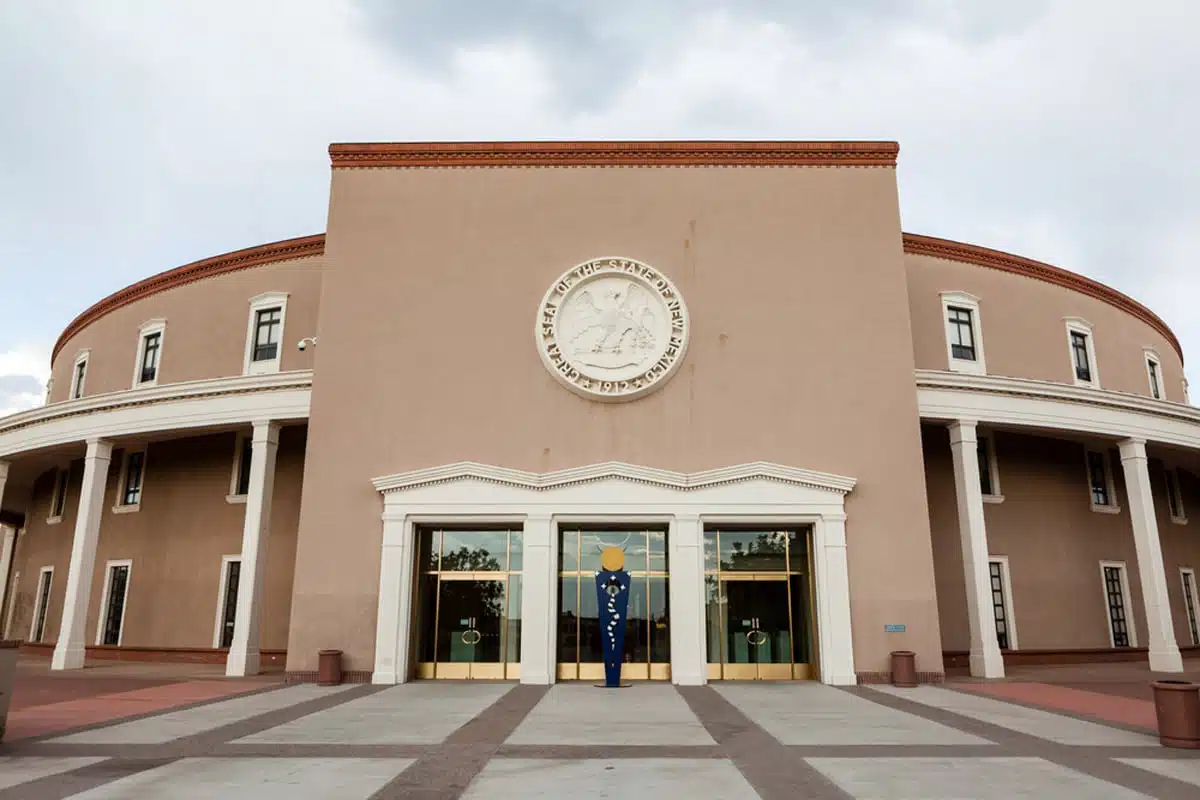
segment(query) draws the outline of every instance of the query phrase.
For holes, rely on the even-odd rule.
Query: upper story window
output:
[[[1119,513],[1120,509],[1116,502],[1114,481],[1107,450],[1090,450],[1086,450],[1086,462],[1090,493],[1090,502],[1092,510],[1107,513]]]
[[[253,450],[252,435],[238,434],[235,441],[235,451],[231,479],[230,492],[226,499],[231,503],[237,503],[244,502],[249,491],[250,474]]]
[[[165,320],[150,320],[142,326],[139,332],[139,343],[133,384],[134,388],[141,386],[153,386],[157,383],[165,335]]]
[[[978,434],[977,439],[977,453],[981,490],[984,502],[999,502],[1003,500],[1000,490],[998,464],[992,435]]]
[[[1065,322],[1068,336],[1070,362],[1075,384],[1099,388],[1099,383],[1091,324],[1079,318],[1067,318]]]
[[[1166,467],[1165,476],[1168,508],[1171,521],[1177,524],[1187,524],[1187,520],[1181,488],[1178,469],[1173,467]]]
[[[1145,359],[1147,374],[1151,396],[1155,399],[1165,399],[1165,391],[1162,373],[1161,362],[1155,350],[1148,348],[1145,351]]]
[[[47,522],[52,523],[60,521],[64,513],[68,488],[69,470],[65,469],[60,469],[56,471],[54,487],[51,500],[50,511]]]
[[[89,351],[85,350],[79,353],[75,359],[69,396],[70,399],[77,399],[84,396],[89,356]]]
[[[966,372],[974,374],[986,374],[980,318],[979,299],[971,294],[956,291],[940,293],[948,357],[948,366],[951,371]]]
[[[146,454],[144,450],[132,450],[125,453],[118,485],[118,502],[113,511],[119,513],[139,510],[143,489]]]
[[[256,297],[251,301],[248,327],[244,370],[244,374],[258,374],[279,372],[286,312],[287,293],[269,293]]]

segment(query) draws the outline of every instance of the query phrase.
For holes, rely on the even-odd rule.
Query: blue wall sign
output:
[[[906,624],[885,624],[885,632],[905,632],[906,628]]]

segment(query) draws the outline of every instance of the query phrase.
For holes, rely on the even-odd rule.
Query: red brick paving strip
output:
[[[959,690],[1038,706],[1050,710],[1065,711],[1094,718],[1102,721],[1137,727],[1158,733],[1154,702],[1122,696],[1042,683],[960,683],[952,687]]]
[[[150,687],[129,691],[26,707],[9,713],[4,742],[67,731],[77,728],[157,712],[166,711],[177,707],[219,699],[262,689],[264,685],[259,681],[221,681],[190,681]]]

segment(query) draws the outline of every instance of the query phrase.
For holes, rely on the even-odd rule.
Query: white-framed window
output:
[[[283,340],[288,293],[272,292],[263,294],[251,299],[246,342],[244,375],[275,373],[279,371],[282,354]]]
[[[215,616],[213,639],[213,649],[228,648],[232,645],[236,615],[237,596],[240,578],[241,555],[222,555],[221,569]]]
[[[1165,386],[1162,373],[1161,359],[1155,349],[1148,347],[1143,350],[1151,398],[1157,399],[1165,399]]]
[[[121,560],[111,560],[106,563],[105,578],[102,595],[101,613],[98,620],[95,645],[120,646],[122,642],[124,624],[132,562],[129,558]]]
[[[1198,596],[1195,572],[1192,567],[1181,567],[1180,571],[1185,609],[1185,615],[1191,639],[1192,646],[1200,645],[1200,596]]]
[[[165,338],[166,321],[162,319],[155,319],[144,322],[139,331],[139,340],[132,384],[133,388],[153,386],[157,385]]]
[[[1085,453],[1085,462],[1091,509],[1096,512],[1117,514],[1121,509],[1117,502],[1114,477],[1108,448],[1098,449],[1086,448]]]
[[[993,615],[995,620],[998,645],[1003,650],[1018,650],[1018,645],[1015,618],[1012,606],[1011,580],[1008,557],[992,555],[989,559],[989,573],[992,599]]]
[[[963,291],[940,292],[949,367],[951,371],[979,374],[986,374],[979,298]]]
[[[1137,647],[1137,640],[1126,566],[1124,562],[1100,561],[1100,568],[1110,643],[1110,647]]]
[[[20,583],[20,572],[16,570],[13,574],[11,587],[4,626],[3,635],[3,639],[9,639],[11,635],[11,631],[14,614],[18,599],[18,591]]]
[[[238,433],[235,439],[235,447],[229,494],[225,497],[228,504],[245,503],[248,494],[250,471],[252,456],[252,435],[248,433]]]
[[[64,514],[68,491],[69,481],[69,468],[58,468],[55,473],[54,484],[49,511],[46,522],[51,525],[60,523]]]
[[[1176,524],[1187,524],[1188,520],[1186,515],[1178,468],[1167,466],[1164,470],[1166,494],[1169,514],[1171,521]]]
[[[997,503],[1002,502],[1004,498],[1000,490],[1000,479],[998,467],[998,461],[995,449],[994,436],[990,434],[977,434],[977,452],[982,498],[984,502]]]
[[[29,641],[33,643],[38,643],[42,641],[44,634],[54,570],[53,566],[44,566],[40,571],[30,628]]]
[[[112,509],[113,513],[131,513],[139,510],[142,497],[145,477],[146,457],[147,452],[145,448],[139,449],[130,448],[126,450],[122,459],[118,481],[116,503]]]
[[[70,388],[69,399],[77,399],[83,397],[85,393],[88,364],[90,351],[88,350],[82,350],[77,355],[74,362],[71,385]]]
[[[1093,326],[1086,320],[1075,317],[1065,318],[1069,358],[1075,385],[1100,388],[1094,345]]]

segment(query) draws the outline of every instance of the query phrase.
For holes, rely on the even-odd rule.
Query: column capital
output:
[[[10,462],[5,460],[0,459],[0,481],[6,480],[9,470]]]
[[[113,446],[112,441],[100,438],[88,438],[86,442],[87,449],[86,454],[86,458],[91,459],[110,459]]]
[[[1147,456],[1145,447],[1146,440],[1134,437],[1130,437],[1119,442],[1118,447],[1120,455],[1122,461],[1133,459],[1145,459]]]
[[[950,434],[950,440],[952,445],[962,443],[971,443],[973,444],[977,442],[977,421],[968,419],[962,419],[946,424]]]
[[[276,421],[266,420],[256,420],[252,422],[252,443],[257,444],[268,443],[277,445],[280,431],[280,423]]]

